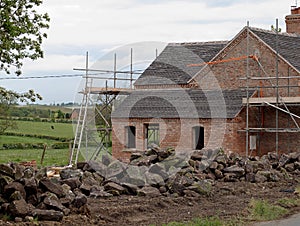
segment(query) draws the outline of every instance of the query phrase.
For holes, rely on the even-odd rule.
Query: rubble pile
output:
[[[25,166],[14,163],[0,164],[0,200],[1,212],[7,214],[17,221],[30,221],[34,219],[56,221],[61,221],[63,217],[72,213],[86,213],[87,209],[88,198],[104,198],[122,195],[157,196],[164,195],[187,196],[212,195],[214,186],[218,181],[227,182],[246,181],[253,183],[275,182],[300,175],[300,153],[294,153],[278,155],[274,153],[269,153],[261,157],[242,157],[235,153],[227,154],[220,149],[216,150],[202,150],[189,153],[180,153],[171,148],[161,149],[154,145],[152,148],[144,152],[138,152],[131,155],[130,163],[126,164],[114,159],[108,155],[103,154],[100,161],[79,162],[74,168],[62,168],[56,177],[49,173],[49,168],[37,169],[31,166]]]

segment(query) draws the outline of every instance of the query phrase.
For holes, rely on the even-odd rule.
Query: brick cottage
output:
[[[144,72],[134,84],[135,89],[115,110],[112,115],[113,132],[112,137],[113,144],[112,149],[113,156],[122,161],[128,162],[131,152],[146,150],[153,142],[161,147],[172,147],[179,151],[188,151],[206,148],[221,148],[225,151],[237,152],[244,155],[249,148],[249,153],[261,155],[271,151],[291,152],[300,150],[300,131],[298,126],[300,111],[299,79],[300,72],[300,8],[293,8],[291,15],[286,16],[287,33],[264,30],[245,26],[231,41],[188,43],[170,43]]]

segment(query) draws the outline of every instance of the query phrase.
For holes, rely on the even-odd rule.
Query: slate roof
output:
[[[299,71],[300,71],[300,36],[296,34],[279,33],[278,36],[278,53]],[[255,34],[275,51],[276,51],[276,32],[255,28],[250,28],[251,31]]]
[[[112,114],[112,118],[201,118],[205,119],[216,118],[235,118],[242,108],[242,98],[246,97],[246,93],[239,90],[207,91],[203,91],[199,89],[182,89],[172,90],[166,89],[168,90],[136,90],[125,99],[116,109]],[[251,96],[255,91],[250,91]]]
[[[228,42],[226,41],[222,41],[218,42],[208,42],[186,43],[178,43],[168,44],[162,52],[152,63],[144,72],[135,83],[134,86],[143,85],[160,85],[185,84],[204,66],[194,67],[188,67],[187,65],[210,61],[217,53],[225,47]]]

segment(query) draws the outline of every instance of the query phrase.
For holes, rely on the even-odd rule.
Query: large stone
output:
[[[251,172],[247,173],[245,176],[245,180],[248,182],[254,183],[255,181],[255,174]]]
[[[62,211],[63,211],[64,207],[61,203],[57,196],[56,195],[52,193],[48,193],[46,197],[45,197],[43,201],[46,206],[51,209]]]
[[[0,164],[0,174],[8,176],[12,178],[14,178],[15,171],[10,165],[6,164]]]
[[[212,190],[212,186],[211,183],[205,180],[201,181],[199,181],[194,183],[190,186],[186,188],[189,190],[191,190],[199,194],[203,195],[207,195],[207,196],[211,194]]]
[[[170,193],[176,193],[180,195],[183,195],[183,191],[186,189],[184,185],[182,183],[181,178],[182,178],[181,176],[177,174],[178,175],[171,176],[166,183],[166,185]]]
[[[40,180],[39,184],[41,188],[47,191],[49,191],[55,194],[60,198],[64,196],[65,196],[65,194],[63,189],[61,185],[53,183],[51,180],[47,178],[44,178]]]
[[[201,151],[194,151],[191,156],[192,161],[193,160],[196,160],[201,161],[203,156],[204,156],[204,153]]]
[[[130,166],[126,169],[126,173],[127,177],[122,178],[122,183],[128,183],[133,184],[137,186],[144,186],[146,181],[145,174],[144,176],[143,168],[141,167],[129,165]]]
[[[235,174],[238,178],[244,175],[245,174],[245,170],[243,168],[236,165],[231,166],[226,168],[224,168],[224,172],[227,173],[231,173]]]
[[[79,208],[85,205],[86,203],[87,205],[87,201],[88,201],[86,196],[83,194],[79,194],[81,195],[77,195],[74,200],[72,204],[74,207]]]
[[[138,190],[137,192],[138,196],[142,196],[153,197],[161,196],[161,194],[159,190],[160,189],[155,188],[151,186],[147,186],[143,187],[144,188]]]
[[[82,173],[83,172],[79,169],[74,169],[66,168],[68,169],[64,169],[60,171],[60,175],[61,179],[77,178],[81,177]]]
[[[35,176],[35,172],[33,168],[31,167],[26,167],[23,172],[24,174],[24,176],[22,177],[29,179]]]
[[[223,174],[222,171],[221,171],[217,169],[216,169],[214,173],[216,177],[216,179],[222,179],[223,178]]]
[[[294,162],[297,161],[300,156],[300,152],[293,152],[289,154],[289,157],[293,163]]]
[[[40,221],[61,221],[63,218],[63,212],[60,211],[50,210],[36,209],[32,211],[32,216]]]
[[[13,182],[14,181],[11,177],[7,176],[0,175],[0,193],[1,195],[4,191],[4,187],[9,184]]]
[[[170,176],[171,174],[171,170],[169,169],[174,168],[172,169],[176,168],[177,173],[180,169],[185,168],[190,166],[189,161],[189,159],[187,155],[173,155],[175,156],[171,156],[160,163],[163,164],[165,168],[165,170]]]
[[[278,161],[279,159],[279,157],[277,153],[273,152],[269,152],[268,154],[267,152],[267,156],[270,161]]]
[[[220,155],[216,157],[215,160],[216,162],[223,165],[224,166],[228,165],[227,164],[228,159],[227,159],[225,155]]]
[[[132,160],[132,164],[139,166],[150,166],[152,164],[157,162],[158,160],[158,159],[157,155],[151,155],[149,156],[143,156],[140,158],[133,161]]]
[[[142,157],[142,153],[140,152],[135,152],[131,154],[130,158],[130,162],[134,160],[138,159]]]
[[[159,187],[164,185],[164,180],[160,175],[148,172],[145,173],[146,180],[148,185],[154,185],[159,186]]]
[[[31,177],[33,178],[28,179],[26,178],[22,179],[22,183],[24,184],[24,188],[26,192],[27,196],[34,195],[36,195],[38,190],[37,184],[35,178]]]
[[[258,183],[263,183],[267,181],[268,179],[268,173],[260,171],[259,170],[255,176],[255,182]]]
[[[24,199],[19,199],[21,200],[16,200],[10,203],[8,207],[8,212],[11,216],[16,217],[24,217],[28,214],[30,210],[29,206]]]
[[[95,190],[90,192],[90,197],[93,198],[106,198],[111,197],[114,195],[112,194],[102,190],[98,191],[100,190]]]
[[[14,179],[16,180],[20,180],[24,175],[24,171],[25,167],[16,163],[12,163],[11,166],[14,170],[15,174],[14,172]]]
[[[41,180],[43,178],[47,177],[47,168],[45,167],[40,169],[39,169],[34,176],[37,181]],[[28,172],[31,170],[33,170],[34,173],[34,169],[31,167],[30,167]],[[30,177],[32,176],[28,177],[26,178],[32,178]]]
[[[72,202],[74,200],[75,196],[75,195],[72,191],[70,186],[66,184],[63,184],[62,187],[65,195],[64,198],[60,198],[60,200],[65,199],[69,201],[70,202]],[[74,190],[77,189],[76,187]]]
[[[26,199],[26,193],[24,188],[22,184],[18,182],[13,182],[9,184],[4,187],[4,194],[6,198],[9,198],[15,191],[19,191],[21,195],[24,198],[22,199]]]
[[[137,195],[137,192],[139,188],[137,185],[129,183],[123,183],[122,185],[126,190],[128,193],[128,194],[133,195]]]
[[[293,172],[295,170],[295,166],[294,163],[290,163],[288,164],[287,164],[283,167],[289,172]]]
[[[175,154],[175,149],[173,148],[167,148],[165,149],[160,149],[157,153],[158,158],[159,156],[159,161],[162,161],[167,158]]]
[[[238,179],[236,174],[234,173],[224,173],[224,178],[222,179],[226,182],[236,182],[240,179]]]
[[[282,154],[279,160],[279,164],[278,167],[281,168],[279,167],[284,167],[288,162],[289,164],[290,158],[287,154]]]
[[[165,169],[165,165],[162,163],[154,163],[156,164],[152,164],[149,168],[149,172],[152,173],[160,175],[164,180],[168,178],[169,178],[169,174],[168,173]]]
[[[106,163],[105,165],[105,163],[96,161],[90,161],[89,164],[90,167],[98,174],[103,177],[106,177],[106,170],[108,165],[106,165],[107,163],[111,163],[111,161],[107,161]]]
[[[123,163],[117,160],[116,160],[109,164],[109,165],[106,170],[106,177],[105,177],[106,179],[115,178],[113,177],[117,178],[121,178],[123,175],[124,171],[126,167],[126,164]]]
[[[209,160],[203,160],[200,162],[196,162],[198,163],[197,166],[197,170],[200,171],[204,171],[208,169],[210,165],[210,164]]]
[[[23,199],[22,195],[21,195],[20,191],[16,191],[14,192],[10,195],[9,200],[12,201]]]
[[[72,190],[76,188],[79,188],[81,184],[80,180],[78,179],[80,178],[68,178],[70,179],[66,179],[62,181],[62,183],[67,184]]]
[[[212,162],[211,163],[209,167],[211,170],[216,170],[218,166],[218,163],[214,161]]]
[[[113,182],[109,182],[105,184],[104,187],[105,191],[106,191],[115,195],[120,194],[118,195],[122,194],[126,193],[126,192],[125,188],[118,184]]]

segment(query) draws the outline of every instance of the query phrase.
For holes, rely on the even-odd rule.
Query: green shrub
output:
[[[266,220],[264,221],[274,220],[279,218],[283,216],[288,213],[287,209],[277,205],[273,205],[263,200],[251,200],[250,205],[250,211],[254,220]]]
[[[65,149],[69,148],[69,142],[62,142],[58,143],[55,143],[51,145],[51,148],[54,149]]]
[[[45,144],[43,143],[10,143],[8,144],[4,144],[2,145],[2,149],[43,149]]]

